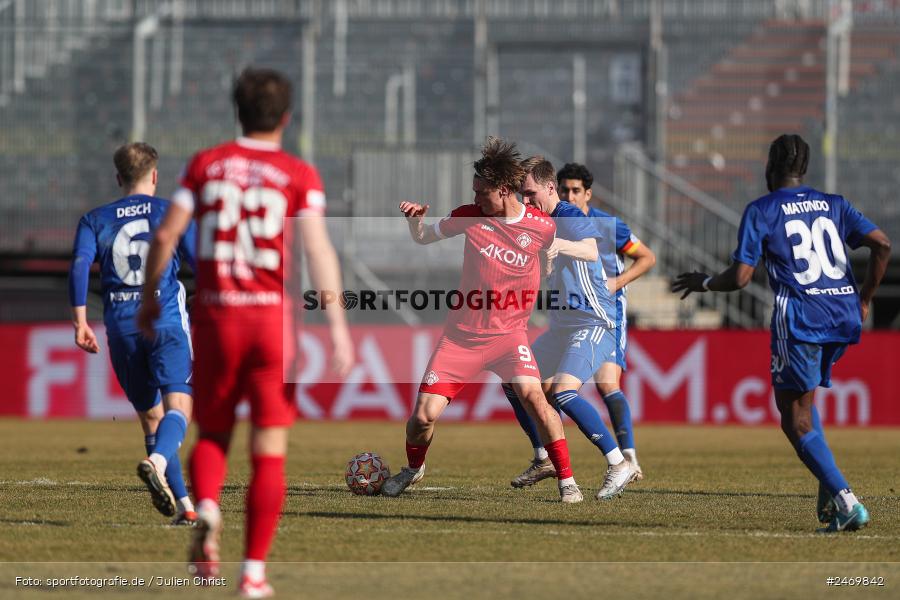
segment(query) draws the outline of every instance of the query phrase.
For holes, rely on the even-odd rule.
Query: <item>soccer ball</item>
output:
[[[348,462],[345,475],[346,482],[350,490],[356,495],[374,495],[378,494],[384,481],[391,476],[389,468],[385,461],[376,453],[365,452],[355,456]]]

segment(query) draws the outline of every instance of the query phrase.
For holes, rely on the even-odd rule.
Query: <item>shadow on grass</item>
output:
[[[625,527],[632,528],[636,526],[634,522],[620,521],[586,521],[555,519],[484,517],[475,516],[445,515],[374,514],[346,513],[330,511],[286,511],[282,514],[286,516],[323,518],[349,520],[387,520],[422,521],[507,524],[572,526],[581,527]],[[671,523],[641,523],[640,528],[671,528]]]
[[[622,495],[627,496],[634,494],[647,495],[658,495],[751,498],[755,497],[770,498],[794,498],[803,499],[814,498],[815,494],[811,492],[807,494],[791,493],[736,491],[679,490],[652,488],[639,488],[629,487]],[[442,490],[413,490],[416,497],[429,499],[474,500],[481,502],[484,498],[476,495],[473,489],[457,488]],[[298,486],[288,486],[287,492],[288,496],[315,496],[326,492],[331,495],[349,493],[343,486],[320,486],[308,485]],[[533,493],[529,490],[513,490],[504,488],[497,497],[503,499]],[[537,501],[558,504],[558,498],[531,498]],[[581,486],[583,490],[590,490],[590,487]],[[589,493],[585,492],[586,498]]]
[[[0,518],[0,524],[22,525],[35,526],[43,526],[66,527],[73,525],[69,522],[65,521],[35,519],[16,519]]]

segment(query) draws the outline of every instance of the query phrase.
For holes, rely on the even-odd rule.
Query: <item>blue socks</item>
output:
[[[153,453],[156,443],[156,434],[145,435],[145,448],[148,456]]]
[[[188,494],[184,480],[179,456],[176,452],[168,461],[165,473],[166,479],[176,499],[176,501],[189,496]],[[145,436],[145,447],[148,456],[155,451],[157,436],[154,434]]]
[[[597,410],[574,390],[568,390],[553,395],[557,407],[572,419],[586,437],[606,455],[610,452],[618,448],[615,438],[610,433]]]
[[[618,442],[618,446],[622,449],[631,449],[635,447],[633,433],[633,429],[630,409],[626,398],[620,389],[603,396],[603,400],[607,408],[610,418]]]
[[[167,461],[177,454],[177,452],[184,438],[188,424],[187,419],[181,411],[177,410],[170,410],[166,412],[157,429],[156,436],[156,445],[153,452],[162,455]]]
[[[155,436],[147,436],[144,443],[149,446],[150,439],[155,437],[155,445],[147,455],[155,453],[160,455],[166,459],[165,476],[175,498],[180,499],[188,495],[184,482],[178,450],[182,443],[187,429],[188,424],[186,416],[180,410],[168,410],[160,422]]]
[[[818,431],[814,429],[800,437],[796,446],[797,455],[827,490],[832,497],[837,496],[839,492],[850,487],[847,481],[838,468],[834,460],[833,455],[824,438]]]
[[[514,411],[517,420],[523,430],[528,436],[532,444],[532,448],[539,448],[543,446],[534,422],[523,407],[516,394],[512,388],[504,385],[503,390]]]
[[[821,421],[819,413],[815,404],[813,403],[811,407],[811,422],[813,429],[817,432],[824,438],[824,430]]]

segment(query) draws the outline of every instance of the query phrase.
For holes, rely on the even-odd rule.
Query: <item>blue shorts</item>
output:
[[[191,394],[192,352],[189,334],[181,328],[165,328],[157,330],[156,338],[151,341],[139,334],[120,336],[109,336],[108,341],[111,361],[117,378],[127,397],[137,411],[145,412],[160,402],[160,395],[176,392]]]
[[[771,371],[773,388],[780,390],[791,390],[805,392],[821,387],[831,387],[831,373],[832,367],[846,351],[848,344],[840,343],[813,344],[791,340],[773,339],[771,346],[772,354]]]
[[[626,358],[627,342],[627,322],[623,319],[617,323],[617,327],[614,333],[615,335],[616,349],[615,362],[623,371],[627,370]]]
[[[616,361],[617,347],[615,332],[599,326],[552,328],[544,333],[531,345],[542,379],[549,379],[559,373],[567,373],[577,378],[582,382],[590,381],[593,374],[606,362]]]

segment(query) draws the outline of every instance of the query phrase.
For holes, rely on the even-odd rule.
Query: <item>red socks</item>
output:
[[[429,446],[427,445],[417,446],[413,446],[406,442],[406,452],[408,460],[408,466],[412,469],[419,469],[424,463],[426,454]]]
[[[246,536],[245,558],[251,560],[265,560],[274,537],[281,514],[286,492],[284,472],[285,456],[252,456],[253,473],[246,499]]]
[[[246,497],[246,538],[245,559],[264,561],[273,540],[284,502],[286,489],[284,472],[285,456],[252,456],[253,473]],[[200,438],[195,446],[190,459],[190,473],[195,499],[199,502],[207,498],[219,504],[221,488],[225,480],[227,461],[226,457],[227,449],[210,439]]]
[[[206,499],[212,500],[218,504],[220,500],[220,492],[226,476],[227,464],[227,449],[211,439],[200,437],[197,442],[191,454],[189,468],[193,494],[196,502]]]
[[[566,440],[563,438],[544,445],[549,457],[556,470],[558,479],[562,480],[574,476],[570,466],[570,458]]]

